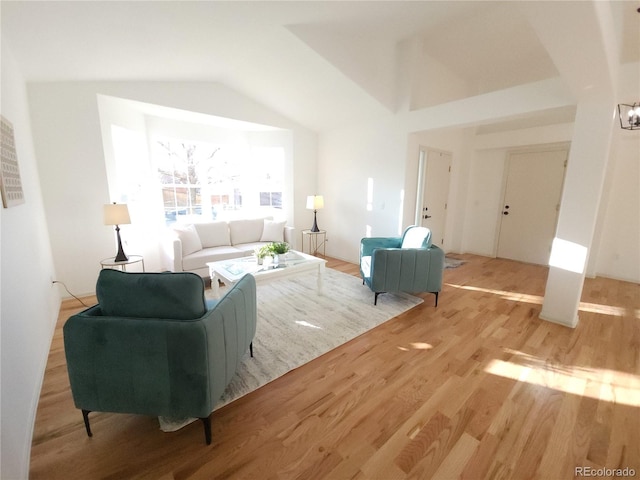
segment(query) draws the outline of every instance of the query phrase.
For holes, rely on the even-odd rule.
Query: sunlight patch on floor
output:
[[[515,292],[463,285],[457,285],[448,283],[445,285],[458,289],[483,293],[487,293],[500,296],[502,299],[512,301],[542,305],[543,301],[543,297],[538,295],[533,295]],[[624,316],[628,310],[622,307],[598,304],[586,302],[580,302],[579,307],[579,311],[616,316]],[[636,309],[633,313],[634,318],[640,319],[640,310]]]
[[[602,314],[616,316],[624,316],[627,310],[626,308],[585,302],[580,302],[579,306],[579,310],[587,312],[597,313]],[[640,318],[638,315],[638,311],[636,309],[635,316],[636,318]]]
[[[312,328],[317,329],[322,329],[322,327],[315,325],[305,321],[295,321],[295,323],[300,325],[303,326]]]
[[[541,296],[501,290],[483,288],[466,285],[447,284],[448,286],[459,289],[483,293],[487,293],[501,296],[502,299],[542,305],[543,297]]]
[[[550,363],[540,358],[515,351],[505,350],[509,353],[514,353],[514,358],[508,361],[494,359],[490,361],[485,369],[487,373],[576,395],[585,396],[599,400],[636,407],[640,407],[640,376],[615,370]]]
[[[410,351],[410,349],[419,350],[429,350],[434,348],[431,344],[423,342],[411,342],[409,345],[410,348],[401,346],[396,347],[402,351]]]
[[[434,347],[432,345],[427,343],[421,342],[412,342],[410,345],[415,349],[426,350],[431,349]]]

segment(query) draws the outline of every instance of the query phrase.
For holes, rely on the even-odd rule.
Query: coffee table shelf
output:
[[[246,274],[254,275],[257,283],[265,282],[292,277],[307,272],[316,272],[318,281],[317,286],[318,294],[322,294],[322,283],[326,260],[297,251],[290,251],[284,256],[285,258],[276,264],[267,262],[259,265],[255,257],[246,257],[207,263],[211,278],[212,291],[215,297],[220,297],[218,279],[231,286]]]

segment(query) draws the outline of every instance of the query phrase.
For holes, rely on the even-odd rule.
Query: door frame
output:
[[[497,206],[496,211],[496,225],[494,239],[493,254],[493,258],[498,258],[498,251],[502,222],[504,217],[502,213],[507,189],[509,160],[511,155],[515,154],[530,153],[541,153],[565,149],[567,153],[567,158],[566,162],[568,162],[571,145],[570,141],[545,144],[524,146],[506,149],[504,158],[502,174],[502,184],[499,198],[500,202]],[[564,184],[566,177],[566,166],[565,173],[563,178],[560,201],[562,198],[562,192],[564,189]],[[555,228],[557,229],[557,223],[559,215],[558,211]]]
[[[421,225],[422,219],[422,209],[425,201],[424,194],[424,186],[426,178],[427,166],[427,161],[429,152],[440,154],[445,154],[451,156],[451,164],[453,164],[453,153],[446,150],[433,148],[419,145],[419,155],[417,175],[417,181],[416,200],[414,218],[414,225]],[[442,233],[443,243],[440,247],[444,247],[444,240],[446,237],[446,228],[449,210],[447,207],[445,214],[444,225],[444,230]],[[448,196],[451,194],[451,174],[448,178],[449,183],[448,190]],[[447,205],[449,202],[449,198],[447,198]]]

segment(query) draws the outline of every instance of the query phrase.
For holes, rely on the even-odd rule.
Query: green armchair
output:
[[[194,273],[128,273],[110,269],[100,271],[96,289],[99,304],[70,317],[63,327],[66,360],[74,403],[82,412],[88,436],[92,436],[88,414],[93,411],[126,413],[177,418],[199,418],[204,425],[206,443],[211,444],[210,414],[234,375],[243,356],[249,349],[253,357],[252,341],[255,335],[257,315],[255,279],[251,275],[243,276],[220,301],[205,300],[203,279]]]
[[[435,305],[438,305],[438,295],[442,288],[444,265],[444,251],[431,243],[431,232],[425,227],[409,226],[401,237],[386,237],[362,238],[360,248],[360,272],[364,282],[374,293],[374,305],[377,305],[378,294],[388,292],[429,292],[435,294]]]

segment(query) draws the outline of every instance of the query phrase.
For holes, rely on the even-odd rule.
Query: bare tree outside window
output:
[[[158,140],[157,145],[163,149],[166,156],[166,161],[159,164],[158,173],[161,184],[166,220],[173,219],[179,214],[192,216],[203,214],[203,204],[209,203],[203,200],[203,185],[208,185],[213,167],[215,154],[220,151],[220,147],[169,140]]]
[[[284,154],[282,148],[251,148],[247,146],[225,145],[161,138],[155,142],[155,154],[158,177],[161,185],[165,216],[165,223],[170,224],[182,219],[193,220],[195,216],[203,219],[215,219],[246,207],[259,210],[268,216],[269,210],[282,208],[282,189],[284,173]],[[265,192],[268,196],[268,200],[264,197]]]

